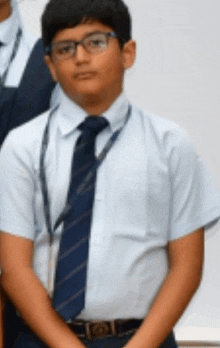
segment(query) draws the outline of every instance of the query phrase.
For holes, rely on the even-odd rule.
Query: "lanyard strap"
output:
[[[50,113],[48,117],[48,120],[45,128],[42,140],[40,156],[40,180],[43,197],[44,208],[44,212],[46,223],[47,228],[50,238],[52,235],[51,219],[50,214],[50,207],[48,191],[46,180],[46,175],[45,171],[44,162],[45,157],[47,148],[49,141],[49,129],[50,123],[52,116],[59,106],[57,105]]]
[[[4,86],[9,70],[10,67],[16,55],[20,44],[22,34],[22,30],[20,27],[17,32],[16,37],[13,48],[12,53],[11,55],[6,69],[2,76],[0,76],[0,85]]]
[[[76,193],[71,201],[66,204],[62,212],[58,218],[55,224],[54,228],[52,227],[50,211],[50,204],[47,184],[46,180],[46,176],[44,163],[46,152],[48,146],[49,140],[49,129],[50,123],[52,116],[59,106],[57,106],[50,112],[43,136],[42,141],[40,156],[40,178],[42,193],[43,194],[44,212],[47,228],[50,238],[50,242],[52,242],[53,230],[55,230],[65,218],[71,209],[72,205],[80,194],[84,191],[95,174],[98,168],[103,161],[127,123],[131,115],[131,105],[129,105],[128,109],[123,126],[113,133],[113,134],[110,138],[102,151],[97,158],[95,163],[93,167],[86,176],[85,178],[77,188]]]

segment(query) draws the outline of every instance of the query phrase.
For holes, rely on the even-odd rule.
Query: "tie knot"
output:
[[[86,118],[78,127],[80,130],[85,131],[89,131],[90,134],[94,136],[98,135],[103,129],[107,127],[109,123],[108,122],[105,118],[101,116],[96,116],[92,115],[87,117]]]

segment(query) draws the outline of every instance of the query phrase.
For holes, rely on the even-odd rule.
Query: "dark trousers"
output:
[[[7,299],[5,307],[4,320],[4,348],[12,348],[20,332],[23,332],[23,324],[21,320],[17,315],[14,307]]]
[[[126,345],[126,344],[132,336],[132,334],[128,334],[121,337],[115,336],[107,338],[97,338],[92,340],[84,339],[82,340],[84,344],[87,348],[120,348]],[[15,344],[14,348],[47,348],[37,337],[29,332],[25,331],[27,332],[20,333],[20,334]],[[177,348],[177,346],[173,333],[171,333],[165,341],[160,347],[161,348]]]

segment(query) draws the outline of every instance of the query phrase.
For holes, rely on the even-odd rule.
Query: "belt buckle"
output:
[[[107,335],[107,334],[111,334],[116,335],[116,328],[115,321],[105,322],[107,321],[95,321],[93,322],[87,322],[85,323],[86,335],[88,339],[97,338],[101,338]]]

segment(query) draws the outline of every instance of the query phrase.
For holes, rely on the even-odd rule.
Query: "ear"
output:
[[[44,57],[44,61],[48,67],[50,71],[52,77],[55,82],[57,82],[58,81],[56,73],[56,70],[54,62],[51,57],[50,55],[45,55]]]
[[[133,40],[129,40],[129,41],[125,43],[122,49],[123,55],[123,63],[124,69],[128,69],[132,67],[135,61],[136,55],[136,42]]]

